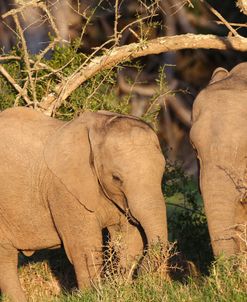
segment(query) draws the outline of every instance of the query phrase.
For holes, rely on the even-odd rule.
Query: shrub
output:
[[[204,211],[202,199],[198,189],[198,185],[194,178],[185,175],[181,168],[178,166],[173,166],[168,163],[162,184],[164,195],[167,203],[167,207],[169,239],[172,242],[177,241],[178,250],[183,253],[186,258],[194,262],[198,268],[204,272],[206,271],[208,266],[213,258],[206,218]]]

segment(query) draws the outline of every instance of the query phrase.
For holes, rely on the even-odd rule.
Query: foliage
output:
[[[121,66],[117,66],[109,70],[105,70],[97,74],[72,92],[70,96],[66,99],[56,112],[56,117],[65,120],[69,120],[85,110],[95,111],[102,110],[106,110],[123,114],[130,114],[130,103],[132,91],[120,96],[117,87],[117,77],[120,70],[124,67],[128,66],[128,62]],[[43,69],[38,69],[35,76],[35,88],[38,101],[47,96],[54,88],[56,84],[67,76],[73,74],[83,62],[87,62],[88,58],[83,54],[77,52],[77,46],[76,41],[74,43],[63,47],[57,46],[48,59],[42,59],[40,63],[43,64]],[[157,92],[150,98],[148,108],[141,118],[155,127],[158,113],[160,108],[159,100],[159,96],[164,93],[169,93],[166,84],[164,69],[161,67],[157,81],[158,87]],[[15,106],[22,106],[26,105],[7,79],[0,73],[0,110]],[[20,87],[24,87],[27,80],[27,76],[21,57],[17,60],[7,60],[2,65],[15,80]],[[14,49],[10,56],[17,58],[20,54],[20,50]],[[143,66],[137,60],[133,66],[141,71]],[[38,62],[38,56],[33,56],[33,62]],[[31,92],[27,90],[27,94],[31,96]],[[35,69],[35,63],[32,68]],[[66,85],[66,80],[63,84]]]
[[[203,207],[201,196],[198,190],[198,185],[192,177],[186,176],[179,166],[172,166],[168,164],[166,168],[166,172],[163,179],[162,185],[167,204],[169,235],[170,242],[177,241],[178,245],[178,250],[185,254],[187,259],[192,261],[204,272],[212,259],[212,253],[208,231],[206,218]]]
[[[60,119],[67,120],[71,119],[80,112],[87,110],[93,111],[102,110],[108,110],[114,112],[125,114],[130,114],[130,100],[131,92],[120,97],[116,88],[118,71],[123,67],[119,66],[114,68],[100,72],[72,92],[56,113],[56,117]],[[36,71],[35,78],[35,85],[37,100],[39,101],[50,93],[58,82],[75,72],[81,64],[86,63],[88,59],[84,54],[77,52],[77,45],[75,41],[74,43],[65,47],[56,46],[49,59],[42,59],[40,64],[43,64],[43,68]],[[15,106],[25,105],[21,97],[18,97],[18,93],[4,76],[0,73],[0,110]],[[17,60],[7,60],[2,65],[16,82],[20,87],[24,87],[27,80],[27,75],[21,57]],[[158,92],[150,99],[150,105],[142,118],[146,121],[154,125],[158,113],[159,107],[158,97],[165,89],[164,77],[164,72],[162,69],[158,80],[160,88]],[[14,49],[10,55],[16,58],[20,55],[20,50]],[[135,68],[142,68],[139,62],[135,62]],[[38,62],[38,56],[33,56],[33,62]],[[27,91],[28,96],[31,95],[31,91]],[[35,69],[35,63],[33,63],[33,69]],[[66,85],[66,79],[63,84]]]
[[[15,90],[9,82],[1,75],[0,76],[0,111],[1,111],[7,108],[14,106],[16,99],[16,92]],[[7,71],[11,73],[12,77],[15,76],[18,80],[19,84],[20,83],[24,82],[20,79],[22,78],[21,65],[19,61],[6,61],[6,63],[2,65],[5,67]],[[17,50],[13,50],[12,55],[17,54]]]
[[[116,82],[117,68],[109,71],[104,71],[98,74],[94,77],[86,82],[83,86],[76,89],[66,101],[57,113],[57,117],[63,119],[70,119],[80,111],[89,110],[93,111],[100,110],[109,110],[121,113],[129,113],[129,105],[126,100],[118,101],[117,92],[115,89]],[[37,71],[35,78],[35,87],[38,100],[47,95],[55,86],[60,80],[60,75],[65,77],[73,73],[86,59],[84,55],[76,52],[76,48],[74,44],[66,47],[61,47],[57,46],[50,59],[42,59],[41,63],[42,63],[49,67]],[[3,110],[14,105],[22,105],[25,103],[18,102],[17,93],[8,81],[0,74],[0,110]],[[23,69],[22,60],[10,60],[3,63],[3,66],[16,81],[22,88],[27,80],[26,72]],[[13,50],[11,55],[15,57],[19,55],[19,51]],[[56,74],[50,72],[50,69],[57,70]],[[38,59],[34,57],[34,61]]]

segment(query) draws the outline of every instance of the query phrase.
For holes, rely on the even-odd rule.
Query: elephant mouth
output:
[[[140,226],[140,224],[138,220],[134,217],[132,215],[128,207],[127,208],[125,214],[127,218],[130,223],[136,226]]]
[[[117,203],[113,200],[111,200],[116,206],[126,217],[130,223],[136,226],[139,226],[140,224],[138,220],[132,215],[128,205],[128,200],[125,194],[122,192],[124,198],[123,199],[123,208]]]
[[[140,226],[140,224],[138,220],[133,216],[128,205],[128,200],[124,192],[121,191],[123,197],[121,201],[122,206],[119,205],[119,202],[116,202],[114,198],[110,198],[108,193],[107,195],[106,195],[109,200],[114,203],[114,204],[122,214],[126,216],[126,217],[130,223],[136,226]]]
[[[247,207],[247,191],[245,192],[243,192],[239,200],[239,201],[242,205],[246,205]]]

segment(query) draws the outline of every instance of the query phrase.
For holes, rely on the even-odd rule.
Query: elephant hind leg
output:
[[[12,302],[26,302],[26,299],[23,291],[21,287],[17,272],[18,256],[18,251],[11,246],[12,245],[0,243],[0,288],[2,293],[10,298]]]

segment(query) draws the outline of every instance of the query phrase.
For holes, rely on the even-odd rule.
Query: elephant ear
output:
[[[56,131],[46,147],[44,153],[46,163],[49,169],[60,182],[72,195],[72,196],[88,210],[93,212],[97,209],[98,203],[98,183],[97,178],[93,172],[90,160],[91,158],[91,149],[87,127],[80,117],[66,124]]]
[[[101,188],[105,195],[108,199],[112,200],[105,188],[104,183],[104,179],[102,174],[103,172],[103,167],[102,163],[104,162],[104,151],[103,146],[105,139],[107,135],[110,124],[118,118],[126,118],[126,116],[120,114],[101,110],[97,112],[84,112],[81,116],[82,120],[84,121],[88,128],[88,134],[89,140],[91,147],[92,153],[92,166]]]
[[[105,138],[107,134],[107,125],[112,121],[119,117],[123,117],[123,115],[117,114],[102,110],[97,112],[84,112],[80,117],[82,122],[87,125],[88,133],[88,138],[91,149],[91,158],[92,168],[94,173],[97,177],[97,180],[100,184],[102,189],[107,197],[110,198],[104,188],[100,171],[101,171],[102,163],[104,159],[101,159],[100,151]]]
[[[209,84],[212,84],[226,78],[229,74],[229,72],[225,69],[221,67],[217,68],[216,68],[213,73]]]

